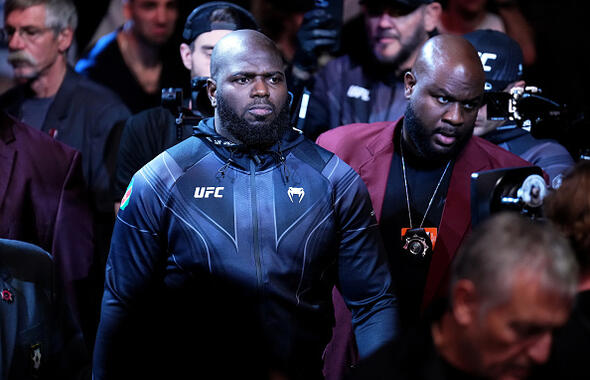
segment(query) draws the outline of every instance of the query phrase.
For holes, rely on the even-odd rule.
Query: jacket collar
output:
[[[195,136],[204,140],[218,156],[228,164],[232,164],[248,170],[250,165],[250,161],[254,160],[258,170],[262,170],[283,162],[289,151],[297,145],[303,142],[304,138],[301,134],[294,131],[289,131],[282,136],[280,142],[265,150],[260,150],[252,149],[244,145],[234,143],[219,135],[215,130],[213,117],[201,120],[195,128]]]
[[[54,100],[48,111],[42,130],[46,132],[52,129],[58,129],[62,121],[68,117],[69,112],[75,112],[72,107],[73,98],[76,92],[74,90],[81,78],[69,65],[68,67],[64,79],[58,91],[55,96]]]
[[[82,77],[78,74],[68,65],[65,77],[56,94],[54,100],[47,113],[46,119],[41,129],[46,132],[52,129],[58,129],[60,122],[67,118],[69,112],[75,112],[71,106],[75,92],[75,88]],[[7,113],[19,118],[21,117],[20,107],[27,95],[28,88],[27,85],[19,85],[12,90],[8,90],[6,98],[3,98],[3,102],[6,104],[5,109]]]

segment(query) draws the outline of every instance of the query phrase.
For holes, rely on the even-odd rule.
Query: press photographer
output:
[[[560,105],[540,96],[538,89],[525,86],[522,76],[523,58],[519,44],[504,33],[490,30],[479,30],[463,36],[478,50],[486,77],[486,103],[479,111],[474,130],[474,134],[482,137],[540,167],[549,175],[551,188],[558,188],[564,175],[575,163],[569,151],[554,138],[538,138],[531,133],[531,124],[538,121],[534,114],[541,109],[559,111]],[[545,118],[552,116],[548,113],[544,113]],[[543,108],[538,107],[539,104],[546,104]],[[557,130],[552,136],[557,135]]]

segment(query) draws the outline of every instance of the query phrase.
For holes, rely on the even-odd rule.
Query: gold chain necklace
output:
[[[408,184],[406,174],[406,169],[403,151],[403,144],[401,140],[402,138],[400,135],[400,149],[402,164],[402,168],[404,183],[404,187],[409,220],[410,228],[413,228],[413,224],[412,219],[410,205]],[[418,228],[422,228],[424,222],[432,204],[436,194],[443,180],[450,165],[451,161],[450,159],[447,163],[442,175],[439,180],[433,193],[430,199],[426,210],[424,214],[421,222]]]

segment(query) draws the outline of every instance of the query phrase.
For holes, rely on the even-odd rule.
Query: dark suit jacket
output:
[[[60,284],[55,279],[52,259],[49,254],[33,244],[0,238],[0,380],[55,379],[69,379],[80,378],[85,375],[89,379],[89,359],[80,330],[73,318],[60,290]]]
[[[93,250],[92,215],[88,203],[88,199],[82,174],[80,153],[53,139],[48,135],[16,121],[0,111],[0,238],[26,241],[38,245],[53,255],[66,284],[84,278],[88,273],[92,258]]]
[[[500,168],[530,166],[529,162],[481,138],[473,136],[457,158],[453,169],[435,246],[426,282],[422,303],[424,308],[436,297],[445,295],[449,266],[458,248],[471,229],[470,192],[471,173]],[[366,184],[370,194],[377,220],[380,220],[387,182],[394,151],[393,137],[396,127],[402,125],[403,118],[395,122],[380,122],[369,124],[351,124],[328,131],[318,137],[317,144],[335,153],[357,171]],[[350,314],[344,307],[336,308],[337,323],[332,343],[328,348],[327,371],[338,371],[342,364],[342,339],[349,340],[350,332]],[[328,357],[331,355],[339,356],[334,361]],[[329,354],[331,350],[339,353]],[[343,305],[342,301],[335,304]]]
[[[79,75],[72,68],[68,68],[64,79],[49,109],[41,130],[51,134],[58,140],[77,150],[82,153],[82,169],[94,202],[96,209],[101,212],[113,213],[113,203],[110,191],[110,182],[114,169],[118,147],[118,135],[130,113],[114,92]],[[27,86],[21,85],[8,91],[0,97],[0,106],[10,115],[21,121],[21,106],[27,94]]]

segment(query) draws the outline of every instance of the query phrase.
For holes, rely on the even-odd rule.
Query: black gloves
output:
[[[297,35],[297,49],[294,56],[293,61],[294,70],[310,73],[317,68],[318,60],[318,56],[323,52],[332,52],[337,51],[340,31],[339,20],[336,19],[324,9],[313,9],[305,14],[301,25]]]

